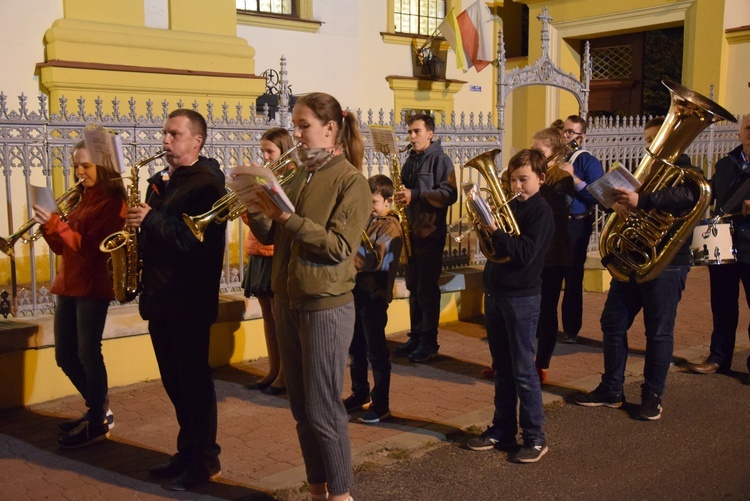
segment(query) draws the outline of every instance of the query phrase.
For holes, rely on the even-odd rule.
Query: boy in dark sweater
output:
[[[511,190],[521,194],[508,204],[519,226],[520,235],[512,236],[498,229],[494,224],[487,228],[491,234],[493,246],[511,259],[501,264],[488,261],[484,269],[485,314],[487,337],[495,371],[495,411],[492,424],[481,436],[469,440],[466,445],[473,450],[489,450],[494,448],[517,449],[516,437],[519,424],[522,430],[523,446],[516,453],[515,460],[524,463],[538,461],[548,450],[545,435],[542,428],[544,419],[540,381],[535,368],[535,341],[541,301],[541,278],[545,256],[555,230],[552,209],[539,192],[546,175],[546,160],[542,152],[525,148],[512,157],[508,166]],[[520,402],[520,415],[516,412]]]
[[[393,199],[393,183],[386,175],[375,175],[369,179],[373,207],[370,220],[365,230],[366,236],[355,257],[355,265],[358,271],[354,290],[355,320],[354,334],[349,351],[352,386],[352,394],[343,401],[348,412],[370,408],[358,420],[363,423],[374,424],[390,417],[389,394],[391,367],[389,351],[386,344],[385,328],[387,323],[387,309],[390,302],[403,241],[400,223],[394,212],[389,210]],[[371,393],[368,379],[368,359],[373,371],[373,385]]]

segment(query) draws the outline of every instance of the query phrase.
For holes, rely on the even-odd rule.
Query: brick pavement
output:
[[[0,500],[79,499],[203,499],[297,499],[304,479],[302,460],[286,398],[268,396],[242,388],[266,371],[266,359],[220,368],[214,372],[219,400],[219,442],[222,446],[223,476],[194,493],[171,493],[147,477],[147,469],[167,459],[173,451],[177,430],[173,410],[159,380],[111,389],[111,405],[117,421],[110,440],[71,452],[56,448],[56,426],[61,420],[80,415],[84,407],[78,397],[67,397],[26,408],[0,412]],[[440,327],[441,356],[432,363],[422,365],[394,359],[391,402],[394,419],[376,426],[353,423],[349,427],[355,462],[361,464],[388,455],[394,456],[439,440],[472,426],[483,428],[492,416],[492,384],[478,377],[480,369],[489,364],[490,359],[481,323],[457,322]],[[586,294],[584,327],[579,345],[559,344],[549,372],[549,384],[544,386],[546,403],[551,403],[581,389],[590,390],[596,386],[603,366],[598,320],[607,294]],[[711,325],[708,291],[708,274],[705,268],[692,269],[678,315],[675,342],[675,362],[701,359],[707,352]],[[641,318],[637,318],[631,331],[628,377],[639,377],[645,343]],[[750,313],[742,307],[738,349],[750,346],[743,326],[748,324]],[[390,338],[391,349],[406,338],[403,333]]]

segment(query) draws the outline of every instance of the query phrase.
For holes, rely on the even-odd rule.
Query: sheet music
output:
[[[614,198],[615,188],[621,188],[635,191],[642,185],[625,167],[619,166],[607,172],[602,178],[587,185],[588,192],[598,200],[604,207],[609,209],[615,202]]]
[[[86,127],[83,132],[86,148],[95,164],[111,168],[117,172],[121,173],[125,173],[125,165],[121,137],[110,132],[100,126]]]
[[[495,224],[495,221],[491,211],[486,201],[480,194],[475,183],[471,181],[465,181],[462,185],[466,199],[472,209],[472,211],[480,220],[485,226],[490,227]]]
[[[378,151],[386,155],[393,154],[398,154],[399,150],[398,145],[398,141],[393,128],[388,126],[369,125],[370,138],[374,151]]]
[[[51,213],[61,213],[52,191],[49,187],[43,186],[30,185],[30,193],[29,191],[32,206],[37,205],[41,207],[45,210]]]
[[[259,193],[259,189],[276,204],[278,208],[284,212],[291,213],[295,213],[295,207],[289,199],[273,173],[268,169],[261,166],[253,165],[242,165],[227,171],[227,186],[234,192],[243,203],[248,210],[253,210],[258,196],[264,196]]]

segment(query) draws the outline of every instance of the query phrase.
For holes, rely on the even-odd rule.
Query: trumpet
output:
[[[25,223],[14,233],[6,238],[0,238],[0,250],[10,257],[14,257],[14,245],[19,239],[25,244],[38,240],[42,235],[41,227],[33,233],[29,233],[30,229],[37,223],[33,217]],[[68,214],[79,204],[81,197],[81,193],[79,187],[84,180],[79,180],[65,192],[61,196],[56,199],[56,204],[59,208],[62,220],[65,221]]]
[[[203,242],[206,229],[211,222],[219,224],[236,219],[246,212],[246,208],[235,192],[227,188],[227,194],[214,203],[210,210],[202,214],[194,216],[183,214],[183,220],[193,234],[199,241]],[[274,160],[264,163],[263,167],[269,169],[276,177],[281,186],[287,186],[299,171],[293,155],[302,143],[295,143],[295,145]],[[294,165],[294,169],[287,172],[283,171],[291,165]]]

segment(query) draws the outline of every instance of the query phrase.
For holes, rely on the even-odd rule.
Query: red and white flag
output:
[[[474,65],[478,73],[493,61],[493,36],[495,28],[493,21],[500,19],[492,14],[490,10],[484,2],[478,0],[456,16],[452,8],[438,27],[446,40],[456,54],[457,67],[465,72]]]

